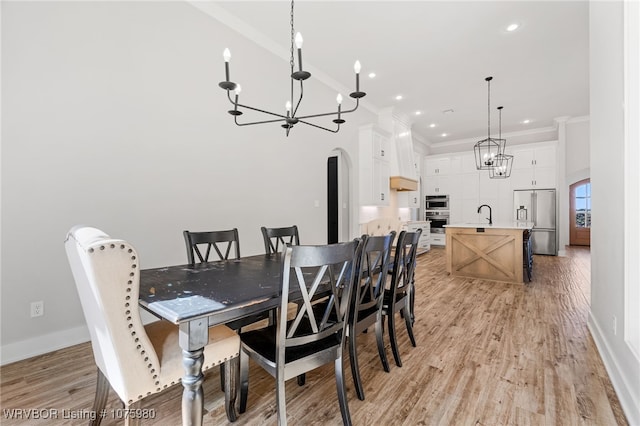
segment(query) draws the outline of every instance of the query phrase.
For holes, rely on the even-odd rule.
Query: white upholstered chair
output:
[[[138,408],[142,399],[180,382],[183,375],[182,352],[178,340],[178,327],[166,321],[158,321],[145,326],[141,321],[138,304],[140,270],[138,256],[135,249],[125,241],[112,238],[97,228],[76,226],[70,230],[65,241],[65,247],[90,334],[94,356],[98,369],[97,384],[93,410],[98,414],[105,407],[110,386],[128,408]],[[221,325],[209,328],[209,341],[204,350],[203,370],[226,362],[225,375],[238,370],[240,339],[238,335],[226,326]],[[230,384],[225,391],[225,408],[230,421],[235,421],[235,381],[228,377],[225,383]],[[100,424],[99,415],[94,424]],[[230,363],[237,363],[232,370]]]

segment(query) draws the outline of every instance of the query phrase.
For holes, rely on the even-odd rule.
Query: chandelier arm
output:
[[[277,122],[286,121],[283,119],[279,119],[267,120],[259,121],[244,123],[239,123],[238,120],[238,116],[234,116],[234,120],[236,125],[241,126],[255,125],[258,124],[273,123]]]
[[[299,119],[299,122],[302,123],[309,125],[313,127],[327,131],[332,133],[336,133],[339,131],[340,127],[340,125],[338,124],[336,129],[334,130],[329,129],[322,126],[317,125],[303,120]]]
[[[336,112],[323,113],[310,115],[300,117],[296,117],[301,120],[303,119],[312,118],[322,117],[325,116],[338,115],[338,114],[337,110]],[[342,110],[340,114],[345,114],[350,113],[356,111],[359,105],[359,100],[356,99],[356,105],[353,109],[347,110]]]
[[[302,100],[304,92],[303,85],[303,80],[300,80],[300,94],[297,104],[296,102],[296,106],[292,113],[292,117],[296,117],[296,114]],[[293,97],[293,86],[292,88],[292,92],[291,96]],[[293,84],[293,78],[292,80],[292,86]]]
[[[271,112],[257,108],[252,107],[238,103],[237,106],[266,114],[278,117],[280,117],[280,119],[268,121],[264,121],[267,122],[271,122],[280,121],[285,119],[288,118],[284,115],[279,114]]]
[[[252,110],[266,114],[281,117],[281,119],[285,119],[288,118],[284,115],[279,114],[271,112],[257,108],[246,105],[240,103],[236,103],[236,102],[232,100],[228,90],[227,89],[228,98],[232,105],[233,105],[237,108],[236,109],[240,107]],[[278,121],[282,121],[279,119],[275,120],[272,120],[264,121],[264,123],[274,122]]]

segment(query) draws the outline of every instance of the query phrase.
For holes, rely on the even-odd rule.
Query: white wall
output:
[[[299,125],[287,139],[278,124],[237,128],[228,114],[229,104],[223,91],[217,85],[224,75],[221,53],[226,46],[233,50],[232,77],[242,83],[245,102],[280,111],[288,95],[287,61],[270,54],[187,3],[178,2],[2,2],[2,289],[1,338],[3,363],[86,340],[88,336],[63,247],[66,232],[75,224],[89,224],[133,243],[139,251],[143,268],[186,262],[182,230],[239,229],[243,256],[263,251],[259,226],[299,225],[302,243],[326,243],[326,159],[334,148],[343,148],[357,171],[357,126],[374,121],[376,117],[362,109],[346,117],[347,123],[338,135]],[[334,107],[335,91],[312,79],[305,86],[304,108],[316,112]],[[29,318],[30,301],[44,300],[44,317]],[[357,172],[352,182],[357,189]]]
[[[590,5],[590,101],[591,177],[593,210],[592,214],[591,251],[591,306],[589,326],[630,424],[640,425],[640,361],[624,338],[628,326],[625,319],[625,238],[638,238],[638,235],[627,235],[624,214],[625,208],[624,131],[624,35],[623,2],[606,2],[592,1]],[[640,301],[628,301],[628,307],[637,311],[640,307]],[[640,43],[635,39],[635,49],[640,48]],[[632,77],[635,81],[639,78],[637,74]],[[628,277],[635,280],[636,286],[638,277]],[[639,21],[635,19],[636,30]],[[634,217],[637,222],[637,210]],[[614,332],[614,320],[617,324]],[[630,261],[637,263],[637,258]],[[639,120],[636,114],[634,120]]]
[[[567,183],[570,185],[575,182],[589,177],[590,159],[590,128],[588,116],[587,117],[567,121],[566,126],[566,148],[567,152],[566,161],[566,169]]]

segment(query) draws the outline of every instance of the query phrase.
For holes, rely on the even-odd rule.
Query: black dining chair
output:
[[[198,232],[183,231],[186,245],[189,264],[219,260],[228,260],[232,254],[232,259],[240,259],[240,253],[239,234],[237,228],[229,230]],[[265,312],[236,320],[227,324],[232,329],[239,330],[242,328],[270,318],[269,312]]]
[[[217,259],[211,257],[211,260],[228,260],[231,253],[232,248],[236,248],[233,253],[236,259],[240,258],[239,234],[237,228],[229,230],[215,231],[197,232],[183,231],[187,251],[188,263],[193,264],[197,263],[196,258],[200,262],[206,262],[210,261],[210,256],[217,255]],[[207,248],[203,255],[200,249],[205,247]]]
[[[333,361],[334,365],[337,391],[342,418],[345,425],[351,425],[345,386],[343,366],[343,351],[356,267],[361,245],[359,239],[346,243],[316,246],[287,246],[283,253],[282,287],[280,305],[275,324],[263,329],[241,333],[240,390],[240,413],[246,412],[249,381],[249,359],[253,360],[276,379],[276,396],[278,425],[286,425],[287,421],[285,398],[285,381],[298,376]],[[294,318],[289,321],[287,313],[292,295],[302,300]],[[312,305],[311,301],[316,293],[327,291],[330,295],[327,303]]]
[[[402,363],[400,357],[396,334],[395,319],[395,314],[399,312],[404,319],[408,334],[413,347],[417,347],[413,331],[413,305],[415,286],[414,277],[418,244],[422,230],[418,228],[416,232],[401,231],[398,237],[394,255],[391,283],[390,288],[385,291],[382,307],[382,314],[387,320],[391,346],[396,365],[401,367]]]
[[[374,327],[379,355],[385,372],[390,372],[384,346],[383,335],[384,327],[382,313],[383,300],[388,273],[388,269],[390,254],[396,231],[392,231],[384,236],[363,236],[363,249],[357,267],[357,280],[352,296],[352,309],[348,325],[348,342],[350,354],[350,360],[352,375],[358,398],[363,401],[365,397],[358,363],[357,346],[357,336],[372,326]]]
[[[239,233],[236,227],[229,230],[194,232],[186,230],[183,233],[187,250],[188,263],[192,265],[201,262],[206,262],[220,260],[228,260],[232,255],[231,259],[240,259],[240,252]],[[227,326],[239,333],[243,327],[252,326],[260,326],[259,322],[271,319],[268,312],[253,315],[227,323]],[[220,378],[221,388],[225,389],[225,378],[223,374],[223,365],[220,368]]]
[[[283,250],[287,244],[292,245],[300,245],[297,225],[292,226],[288,227],[273,228],[261,227],[261,231],[263,236],[263,240],[266,254],[276,253]]]
[[[527,276],[528,282],[531,282],[532,278],[533,261],[532,240],[531,235],[531,231],[527,229],[523,231],[523,269]]]

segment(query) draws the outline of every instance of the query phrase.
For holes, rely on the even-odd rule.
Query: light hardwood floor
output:
[[[377,354],[374,332],[359,337],[360,365],[366,396],[366,401],[358,401],[349,372],[346,377],[351,414],[354,425],[384,424],[389,425],[627,425],[624,415],[587,327],[590,267],[589,250],[582,248],[568,248],[568,257],[535,256],[533,282],[524,285],[451,277],[445,272],[444,250],[437,248],[419,257],[416,281],[417,289],[415,334],[419,347],[411,347],[403,323],[398,324],[403,368],[395,367],[387,339],[387,351],[391,365],[390,374],[383,371]],[[89,343],[76,346],[5,366],[1,370],[2,424],[87,424],[86,420],[61,418],[65,414],[87,413],[90,409],[95,387],[95,368]],[[307,375],[306,385],[300,388],[293,379],[286,386],[289,424],[341,424],[332,364]],[[248,409],[235,424],[241,425],[276,424],[274,380],[258,367],[251,365]],[[178,386],[143,401],[143,407],[154,410],[156,419],[145,424],[176,425],[180,423],[180,401],[182,386]],[[209,372],[205,381],[205,425],[227,424],[217,368]],[[7,419],[5,409],[42,409],[58,409],[58,420],[26,422]],[[105,425],[122,424],[111,415],[121,405],[111,391]]]

